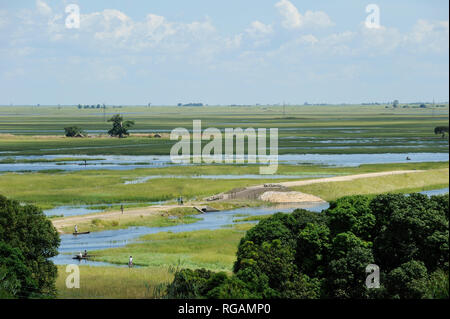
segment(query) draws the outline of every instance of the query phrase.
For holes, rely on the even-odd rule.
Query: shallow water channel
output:
[[[202,218],[198,221],[190,224],[185,224],[163,227],[130,227],[125,229],[96,232],[84,235],[74,236],[70,234],[61,235],[61,243],[58,250],[60,254],[52,258],[54,264],[64,264],[79,263],[83,265],[100,266],[127,266],[125,265],[119,265],[102,262],[88,261],[75,261],[71,258],[76,254],[85,250],[89,251],[107,249],[109,248],[122,247],[130,243],[136,243],[138,238],[144,235],[162,232],[181,232],[202,230],[206,229],[210,230],[219,229],[237,223],[235,220],[240,219],[242,215],[249,216],[254,216],[272,214],[279,212],[289,213],[298,208],[303,208],[315,212],[320,212],[328,207],[329,203],[314,203],[297,203],[266,207],[259,207],[241,208],[208,213],[200,215],[193,215],[197,218]],[[444,194],[449,192],[449,188],[433,190],[420,192],[429,196],[435,195]]]

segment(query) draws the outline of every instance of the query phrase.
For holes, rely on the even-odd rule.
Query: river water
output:
[[[10,159],[19,160],[51,160],[65,158],[70,158],[75,159],[70,161],[50,162],[16,163],[0,163],[0,172],[40,171],[43,170],[60,170],[67,171],[109,169],[118,170],[128,170],[138,168],[164,167],[178,165],[188,165],[186,164],[176,164],[171,161],[170,156],[146,155],[126,156],[128,155],[43,155],[15,156],[11,154],[3,157]],[[353,167],[365,164],[399,163],[412,162],[432,162],[449,161],[449,153],[381,153],[379,154],[286,154],[278,155],[278,160],[279,164],[308,164],[330,166],[340,166]],[[85,164],[84,159],[89,159]],[[411,158],[407,162],[406,158]]]
[[[70,234],[61,235],[61,243],[59,249],[59,254],[52,259],[55,264],[63,264],[80,263],[95,266],[116,266],[118,265],[101,262],[89,261],[75,261],[71,258],[76,254],[85,250],[89,251],[106,249],[125,246],[130,243],[135,243],[140,236],[162,232],[181,232],[201,230],[207,229],[212,230],[238,223],[240,223],[234,220],[241,218],[235,215],[254,216],[272,214],[279,212],[289,213],[298,208],[302,208],[319,213],[323,210],[329,207],[329,203],[314,203],[304,203],[290,204],[268,207],[261,207],[241,208],[208,213],[200,215],[195,215],[192,217],[201,218],[199,221],[189,224],[182,224],[173,226],[161,227],[130,227],[125,229],[96,232],[84,235],[74,236]],[[449,188],[420,192],[429,196],[449,193]]]

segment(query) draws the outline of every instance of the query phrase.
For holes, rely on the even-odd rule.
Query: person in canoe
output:
[[[87,257],[88,253],[87,254],[87,250],[84,250],[83,257]]]
[[[78,228],[76,224],[74,227],[74,233],[78,233]]]
[[[78,252],[80,253],[76,256],[81,260],[83,256],[81,252]]]

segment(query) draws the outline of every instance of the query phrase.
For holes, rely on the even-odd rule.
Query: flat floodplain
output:
[[[246,107],[216,106],[194,107],[154,106],[150,107],[138,106],[130,106],[119,108],[107,107],[104,114],[102,109],[79,109],[75,106],[52,107],[48,106],[28,106],[0,107],[0,154],[5,155],[83,154],[92,155],[124,154],[131,155],[168,155],[171,147],[175,142],[168,139],[171,129],[181,127],[192,130],[192,120],[202,120],[202,130],[208,127],[225,128],[279,128],[279,154],[305,154],[309,153],[326,154],[370,153],[444,152],[448,152],[448,140],[434,134],[434,127],[448,125],[448,103],[442,107],[430,106],[423,108],[411,104],[406,108],[387,108],[382,105],[374,106],[352,105],[320,106],[288,106],[284,108],[279,106],[250,106]],[[96,138],[79,138],[71,139],[63,138],[64,127],[77,125],[91,135],[106,134],[111,125],[106,120],[118,112],[127,119],[134,120],[136,124],[131,131],[132,136],[126,139]],[[159,133],[162,138],[148,138],[148,133]]]
[[[405,174],[363,178],[350,181],[332,182],[290,187],[290,191],[300,191],[330,201],[343,196],[356,194],[407,193],[448,188],[448,138],[433,133],[436,126],[448,126],[448,103],[442,107],[408,104],[407,107],[387,108],[383,105],[287,106],[209,106],[201,107],[127,106],[102,109],[79,109],[75,106],[0,106],[0,194],[24,203],[34,204],[44,210],[57,212],[49,216],[61,233],[60,255],[56,256],[58,267],[57,289],[59,298],[161,298],[166,285],[172,281],[174,271],[179,268],[202,268],[230,273],[239,241],[255,222],[277,211],[271,204],[255,199],[215,202],[204,202],[208,196],[257,185],[351,175],[406,170]],[[193,164],[185,166],[169,164],[167,158],[174,142],[169,139],[171,130],[180,126],[192,131],[192,120],[202,120],[202,128],[278,128],[280,159],[287,159],[279,165],[275,176],[259,176],[259,165]],[[83,290],[66,289],[64,264],[72,261],[72,255],[86,248],[96,256],[92,262],[81,266]],[[136,123],[128,138],[109,138],[106,133],[112,124],[105,121],[118,112]],[[208,228],[206,224],[214,215],[199,215],[193,207],[206,204],[221,211],[229,217],[219,228]],[[83,138],[64,138],[64,127],[74,125],[81,127],[90,136]],[[92,232],[83,239],[71,235],[75,224],[83,231]],[[138,269],[125,269],[128,255],[133,255]],[[83,215],[64,215],[69,211],[79,208]],[[181,195],[185,201],[184,208],[179,208],[176,201]],[[124,215],[119,211],[125,206]]]

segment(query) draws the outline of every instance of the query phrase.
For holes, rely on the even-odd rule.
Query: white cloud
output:
[[[250,26],[250,27],[246,29],[246,31],[250,36],[255,37],[259,37],[269,35],[273,33],[273,29],[271,25],[267,25],[258,21],[253,21]]]
[[[295,29],[305,27],[326,27],[333,26],[334,24],[326,13],[322,11],[306,11],[303,16],[294,5],[290,1],[286,0],[282,0],[274,4],[283,18],[281,23],[284,28],[289,29]]]
[[[281,1],[275,4],[275,6],[283,17],[282,25],[286,28],[290,29],[293,28],[297,28],[301,27],[303,23],[301,14],[300,14],[298,10],[290,1],[286,0],[281,0]]]
[[[410,44],[415,46],[418,51],[445,52],[449,51],[449,21],[439,21],[431,22],[420,18],[414,26],[412,30],[406,37],[406,41]]]
[[[41,0],[37,0],[36,3],[36,7],[38,12],[43,15],[48,16],[52,14],[52,10],[48,5],[48,4]]]

